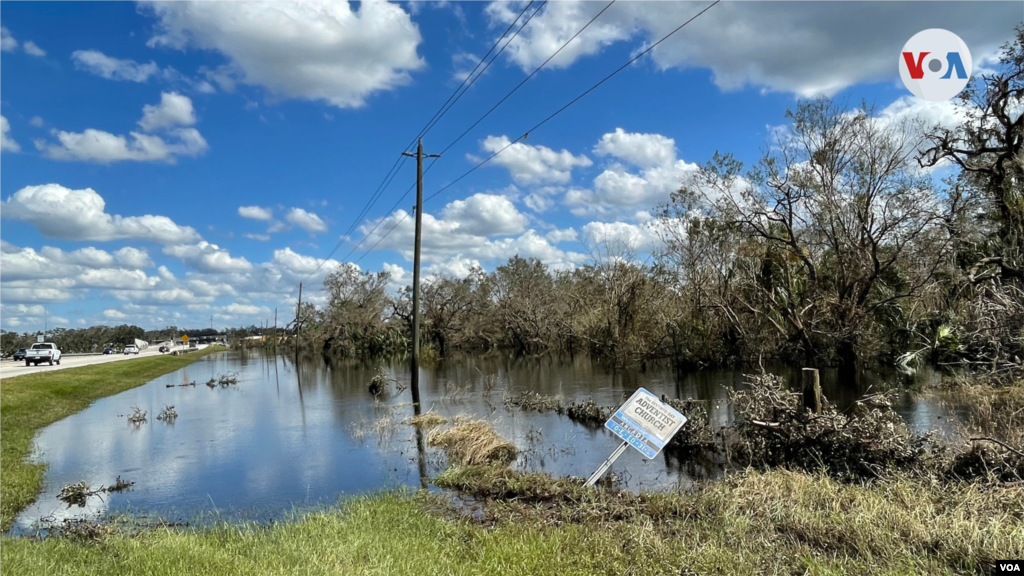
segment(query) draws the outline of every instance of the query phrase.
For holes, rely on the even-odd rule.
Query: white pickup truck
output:
[[[34,343],[30,349],[26,351],[25,362],[27,366],[34,364],[37,365],[44,362],[48,362],[51,366],[55,363],[59,365],[61,357],[61,352],[54,343]]]

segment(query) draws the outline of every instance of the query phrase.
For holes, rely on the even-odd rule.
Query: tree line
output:
[[[550,270],[539,260],[514,257],[489,273],[477,268],[464,278],[436,277],[422,284],[422,337],[427,348],[443,356],[455,350],[509,349],[518,353],[587,352],[626,363],[661,357],[692,364],[717,364],[770,358],[819,364],[847,364],[860,359],[898,363],[1001,363],[1024,357],[1024,31],[1019,25],[1013,41],[1004,46],[996,72],[974,79],[955,102],[961,122],[956,127],[928,126],[918,119],[879,114],[867,104],[854,108],[830,99],[804,100],[787,114],[788,126],[773,132],[757,162],[748,167],[727,153],[717,153],[659,207],[651,228],[664,242],[653,254],[639,253],[635,246],[594,246],[592,262],[571,270]],[[329,300],[322,308],[305,302],[299,312],[301,341],[334,355],[372,355],[407,351],[411,324],[410,289],[391,296],[387,272],[367,273],[346,264],[331,273],[323,284]]]

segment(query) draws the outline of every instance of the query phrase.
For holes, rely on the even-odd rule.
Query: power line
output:
[[[509,148],[523,139],[529,134],[542,126],[569,107],[651,51],[663,42],[720,2],[722,0],[716,0],[643,51],[609,74],[569,102],[529,129],[520,136],[437,191],[424,199],[424,203],[434,198]],[[369,249],[360,257],[359,261],[394,230],[405,220],[404,216]]]
[[[709,5],[646,49],[606,76],[595,84],[541,121],[527,130],[522,135],[475,166],[424,200],[424,203],[435,197],[488,162],[495,157],[533,132],[610,79],[642,57],[694,20],[719,3],[722,0],[716,0]]]
[[[503,103],[536,74],[593,23],[599,17],[614,4],[616,0],[612,0],[599,12],[568,40],[553,53],[541,64],[535,69],[482,116],[470,126],[452,142],[445,148],[441,152],[442,155],[459,141]]]
[[[519,83],[445,148],[441,152],[442,156],[474,128],[502,104],[535,75],[564,49],[616,2],[616,0],[612,0],[580,29]],[[408,212],[394,226],[361,256],[356,262],[361,261],[366,254],[371,251],[395,228],[408,217]],[[379,227],[383,220],[381,219],[350,252],[350,254],[359,248],[366,239]],[[412,185],[406,192],[387,213],[391,214],[412,190]],[[424,172],[428,172],[437,160],[433,160]]]
[[[481,65],[508,34],[532,5],[535,0],[530,0],[516,18],[496,41],[462,82],[428,121],[405,149],[408,149],[440,120],[482,75],[491,64],[539,11],[547,1],[542,2],[541,6],[533,13],[499,51],[474,78],[473,75]],[[303,280],[307,280],[322,268],[327,261],[344,243],[397,175],[407,156],[400,154],[364,207],[354,219],[352,223],[333,248]],[[472,81],[467,84],[471,77]]]

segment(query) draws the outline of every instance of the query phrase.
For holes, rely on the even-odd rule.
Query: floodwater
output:
[[[380,402],[367,391],[377,365],[357,362],[326,362],[321,358],[300,359],[235,350],[204,357],[187,367],[131,390],[97,401],[85,410],[46,427],[37,434],[32,459],[48,464],[44,488],[37,501],[18,516],[12,532],[25,535],[38,529],[41,519],[57,520],[125,513],[188,522],[280,519],[294,511],[337,502],[339,497],[390,488],[427,486],[429,477],[441,472],[445,458],[403,421],[414,414],[409,390],[398,393],[394,384]],[[659,395],[709,400],[711,425],[731,422],[726,389],[742,385],[744,369],[680,372],[667,365],[620,371],[588,358],[519,358],[491,356],[452,359],[435,368],[421,368],[420,387],[423,407],[449,417],[464,414],[488,419],[500,434],[524,450],[514,466],[561,475],[588,476],[619,443],[608,430],[587,428],[555,413],[507,411],[502,395],[527,391],[573,399],[592,398],[599,406],[618,405],[639,386]],[[935,399],[901,390],[934,374],[904,375],[822,370],[823,394],[842,408],[867,391],[898,386],[901,391],[896,408],[914,430],[952,433],[951,414]],[[628,449],[611,470],[630,489],[687,488],[694,480],[720,477],[728,465],[719,454],[681,460],[663,452],[651,461]],[[118,476],[135,483],[131,491],[90,497],[85,508],[64,505],[56,496],[65,484],[113,485]],[[406,360],[380,361],[389,376],[407,385],[410,375]],[[231,372],[239,378],[236,386],[208,388],[204,381]],[[136,426],[126,421],[134,406],[148,412],[147,422]],[[156,415],[169,404],[179,415],[173,423],[156,420]],[[799,368],[767,367],[798,384]],[[195,380],[196,386],[177,386]]]

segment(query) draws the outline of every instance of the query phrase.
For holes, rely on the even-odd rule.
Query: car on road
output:
[[[166,345],[163,345],[159,347],[159,352],[161,353],[165,353],[170,352],[170,347]]]
[[[59,365],[61,357],[61,352],[54,343],[45,342],[33,344],[31,348],[26,352],[25,359],[26,366],[33,365],[37,365],[44,362],[48,362],[51,366],[55,363]]]
[[[132,354],[139,355],[139,348],[135,345],[128,345],[124,347],[123,352],[124,355]]]
[[[109,348],[104,349],[103,354],[106,355],[115,354],[116,350],[112,347],[107,347]]]
[[[24,360],[28,349],[22,348],[13,353],[13,361],[20,361]]]

